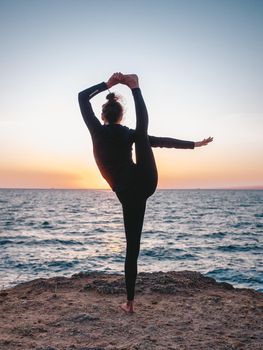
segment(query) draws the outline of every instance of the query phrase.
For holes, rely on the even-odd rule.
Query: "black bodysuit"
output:
[[[84,100],[88,114],[83,115],[85,123],[89,129],[93,143],[93,151],[96,162],[101,173],[115,193],[116,192],[128,188],[133,181],[134,177],[135,165],[132,159],[132,146],[135,141],[136,134],[134,130],[119,124],[102,125],[96,117],[89,102],[90,99],[99,93],[107,89],[107,85],[103,82],[88,89],[80,93],[80,97]],[[185,149],[194,149],[194,142],[165,137],[148,136],[150,145],[152,147],[178,148]],[[137,89],[133,89],[133,94],[136,93]]]
[[[102,125],[95,115],[89,100],[100,92],[107,90],[107,86],[104,82],[91,87],[79,93],[79,102],[82,115],[91,135],[93,144],[93,151],[96,162],[101,173],[117,196],[122,205],[127,246],[126,247],[125,272],[125,277],[128,300],[133,300],[137,273],[137,263],[140,247],[140,242],[147,198],[154,193],[157,185],[158,177],[154,156],[152,151],[152,147],[159,147],[189,149],[193,149],[196,145],[191,141],[185,141],[172,138],[149,136],[147,132],[148,128],[148,113],[139,87],[132,89],[136,112],[136,129],[134,130],[118,124]],[[132,155],[132,145],[135,144],[136,163],[133,162]]]

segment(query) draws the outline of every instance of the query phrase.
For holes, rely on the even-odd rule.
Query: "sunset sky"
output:
[[[0,0],[0,187],[29,188],[109,188],[99,173],[93,158],[91,139],[80,113],[77,98],[78,92],[90,86],[108,79],[113,72],[137,73],[150,116],[149,135],[168,136],[186,140],[197,141],[209,136],[215,137],[213,144],[193,150],[154,149],[159,172],[159,188],[263,188],[263,0],[116,0],[51,0]],[[129,89],[124,86],[117,86],[111,89],[124,97],[126,114],[124,124],[132,128],[135,124],[134,106]],[[91,100],[95,111],[100,118],[101,104],[105,101],[106,91]]]

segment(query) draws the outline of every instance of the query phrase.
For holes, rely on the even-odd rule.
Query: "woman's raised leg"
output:
[[[136,162],[137,174],[134,188],[124,194],[120,200],[122,204],[127,246],[126,250],[125,269],[125,277],[127,293],[127,302],[121,305],[122,309],[128,312],[133,312],[133,305],[135,286],[137,274],[137,264],[140,248],[140,243],[147,198],[154,193],[157,185],[158,175],[154,156],[149,142],[148,133],[148,112],[139,87],[138,86],[138,79],[136,75],[125,76],[132,83],[127,85],[131,87],[134,99],[136,112],[136,121],[135,144]]]
[[[148,197],[153,194],[156,188],[158,180],[158,175],[155,160],[148,136],[148,114],[147,110],[140,88],[133,88],[132,91],[134,99],[136,112],[136,124],[135,141],[135,145],[136,163],[138,171],[138,180],[141,186],[141,190],[145,191],[146,196]]]

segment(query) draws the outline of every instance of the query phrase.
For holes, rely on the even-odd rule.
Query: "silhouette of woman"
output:
[[[152,147],[159,147],[189,149],[206,145],[212,141],[211,137],[198,142],[185,141],[172,138],[148,136],[148,115],[146,106],[140,89],[137,75],[133,74],[124,75],[120,73],[114,73],[106,83],[102,82],[79,93],[78,98],[82,115],[92,137],[94,157],[101,173],[117,196],[122,206],[126,240],[125,279],[127,294],[127,301],[120,306],[127,313],[134,313],[134,303],[135,285],[137,274],[137,261],[139,256],[141,235],[147,199],[156,191],[158,176]],[[134,131],[121,124],[123,113],[123,107],[114,93],[109,93],[106,97],[108,101],[102,106],[102,112],[101,116],[104,123],[103,126],[95,116],[90,103],[90,99],[99,93],[119,83],[126,85],[130,88],[134,99],[136,114],[136,127]],[[132,146],[135,142],[136,164],[132,159]]]

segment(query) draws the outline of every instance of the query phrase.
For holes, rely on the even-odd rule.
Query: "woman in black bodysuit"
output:
[[[186,141],[163,137],[148,136],[148,114],[139,85],[137,76],[133,74],[127,75],[120,73],[114,73],[106,83],[104,82],[89,88],[79,93],[78,99],[82,115],[92,137],[94,157],[101,173],[117,196],[122,205],[126,240],[125,277],[127,296],[127,301],[121,305],[122,309],[130,313],[134,312],[134,295],[137,272],[137,261],[140,249],[140,241],[147,199],[156,191],[158,176],[152,147],[158,147],[191,149],[205,145],[212,141],[211,137],[199,142]],[[114,93],[107,94],[107,102],[102,107],[102,119],[105,125],[101,124],[94,114],[89,100],[99,93],[110,88],[118,83],[125,84],[131,89],[135,103],[136,117],[136,127],[134,131],[120,124],[123,116],[123,109]],[[132,144],[135,143],[136,164],[132,159]]]

